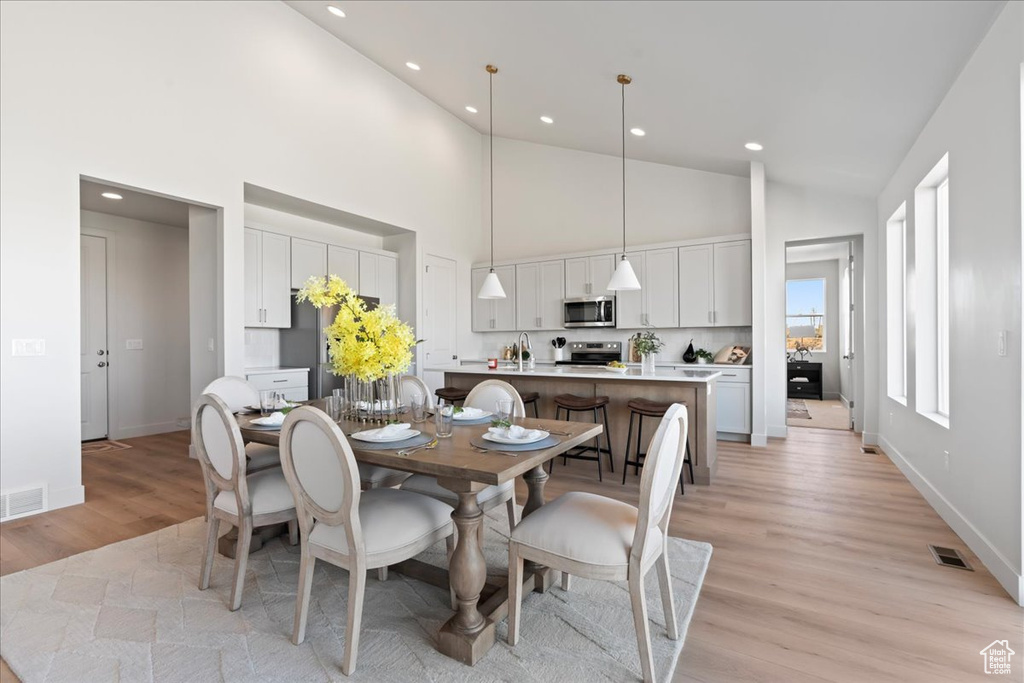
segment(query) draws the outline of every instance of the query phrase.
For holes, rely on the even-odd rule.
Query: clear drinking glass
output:
[[[439,438],[447,438],[452,436],[453,430],[453,424],[454,404],[446,404],[443,399],[439,399],[435,415],[436,436]]]
[[[495,403],[495,411],[497,419],[503,421],[511,421],[512,413],[512,407],[513,403],[512,399],[498,399]]]
[[[410,405],[412,421],[415,423],[422,423],[426,421],[425,397],[421,396],[412,396],[409,401]]]
[[[334,403],[334,408],[336,416],[332,414],[332,418],[336,421],[340,420],[344,415],[346,411],[346,393],[344,388],[335,388],[332,392],[332,396]]]
[[[270,390],[261,390],[259,394],[261,415],[264,416],[270,415],[275,409],[277,392]]]

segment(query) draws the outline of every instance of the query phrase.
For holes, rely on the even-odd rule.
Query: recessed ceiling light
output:
[[[103,192],[101,195],[102,197],[113,200],[119,200],[123,199],[122,195],[112,192]]]
[[[328,5],[327,9],[330,13],[341,18],[347,17],[344,11],[338,7],[332,5]]]
[[[415,71],[417,71],[421,70],[421,68],[418,64],[411,62],[406,62],[406,66],[411,69]]]
[[[471,106],[466,106],[465,109],[469,112],[474,114],[478,113],[478,111],[475,107]]]
[[[639,128],[633,128],[629,131],[634,135],[640,137],[644,136],[647,134],[646,133],[643,129]]]
[[[763,146],[761,144],[754,142],[749,142],[745,144],[745,148],[752,151],[759,151],[763,150]]]
[[[547,124],[551,124],[553,123],[553,119],[551,117],[547,116],[541,116],[540,119],[543,122]]]

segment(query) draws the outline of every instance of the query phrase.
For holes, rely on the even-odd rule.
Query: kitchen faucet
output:
[[[532,346],[529,334],[525,331],[520,333],[518,340],[518,369],[521,373],[524,369],[523,362],[523,350],[526,349],[530,351],[532,357]],[[526,344],[524,348],[523,342],[525,336]]]

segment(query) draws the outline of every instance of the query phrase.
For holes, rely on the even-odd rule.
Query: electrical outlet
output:
[[[12,356],[45,356],[45,339],[12,339]]]
[[[944,453],[944,468],[947,473],[950,469],[950,454],[947,449]]]
[[[893,424],[893,413],[891,410],[889,413],[889,426],[891,427]]]
[[[1004,330],[998,331],[997,340],[997,355],[1001,357],[1007,356],[1007,341],[1008,331]]]
[[[207,345],[207,347],[208,351],[213,352],[215,349],[215,342],[214,338],[208,338]]]
[[[126,350],[143,350],[143,339],[126,339]]]

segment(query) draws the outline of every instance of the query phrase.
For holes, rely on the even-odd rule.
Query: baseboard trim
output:
[[[770,438],[784,438],[788,437],[788,427],[785,425],[769,426],[767,430],[767,436]]]
[[[842,400],[842,395],[838,392],[823,392],[822,397],[823,400]]]
[[[977,556],[1012,598],[1019,604],[1024,606],[1024,575],[1018,574],[1008,559],[947,499],[883,436],[878,435],[878,445],[889,459],[894,463],[939,515]]]
[[[49,489],[48,494],[48,506],[47,510],[53,510],[61,508],[84,503],[85,495],[85,487],[81,485],[58,489]]]
[[[838,395],[838,399],[843,405],[843,406],[849,409],[850,407],[849,401],[848,398],[841,393]]]
[[[134,426],[117,430],[116,436],[112,436],[109,438],[120,440],[118,439],[134,438],[176,431],[180,431],[187,428],[180,427],[176,420],[165,422]]]
[[[758,447],[767,447],[767,435],[763,434],[751,434],[750,440],[751,446]]]

